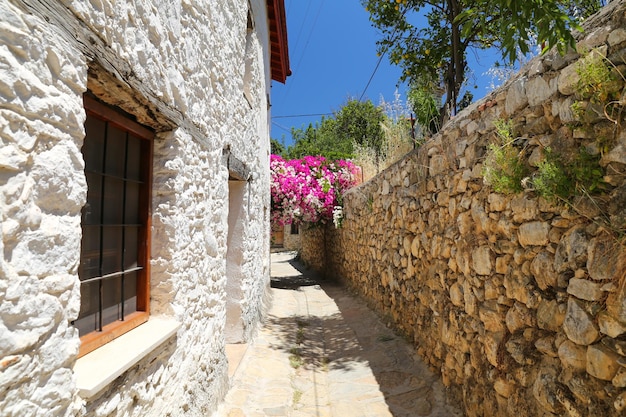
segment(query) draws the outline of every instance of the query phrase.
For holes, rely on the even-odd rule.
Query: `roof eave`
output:
[[[280,82],[284,84],[287,78],[291,73],[289,60],[286,19],[284,0],[267,0],[267,7],[269,24],[270,44],[270,64],[271,78],[276,81]]]

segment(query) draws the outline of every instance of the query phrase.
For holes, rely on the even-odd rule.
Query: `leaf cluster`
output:
[[[526,55],[535,41],[541,46],[544,52],[555,45],[562,52],[575,43],[571,30],[580,30],[580,21],[604,5],[605,0],[391,0],[360,0],[370,14],[371,24],[381,32],[381,39],[377,42],[379,54],[387,54],[391,62],[401,66],[403,70],[401,80],[411,84],[425,80],[429,83],[437,83],[447,96],[445,102],[450,102],[450,97],[454,97],[456,109],[467,70],[466,54],[469,49],[498,48],[506,63],[513,63],[520,53]],[[435,88],[434,97],[442,96]]]
[[[507,194],[517,193],[523,190],[522,185],[522,180],[528,175],[528,169],[524,162],[520,156],[520,150],[514,145],[513,126],[512,121],[497,120],[494,123],[496,127],[496,140],[488,146],[486,157],[483,166],[483,175],[485,182],[493,187],[496,192]]]
[[[350,100],[345,104],[331,117],[323,118],[320,122],[302,129],[292,128],[292,136],[294,140],[294,145],[287,148],[284,155],[289,159],[297,159],[309,155],[319,155],[331,160],[353,158],[355,154],[354,144],[371,147],[379,151],[383,143],[383,133],[381,127],[381,123],[386,117],[382,109],[376,106],[370,101]]]
[[[591,154],[582,146],[571,162],[563,161],[561,157],[549,148],[544,149],[544,160],[539,163],[537,171],[533,174],[532,185],[535,191],[540,195],[549,200],[566,200],[572,196],[592,194],[602,191],[606,186],[603,177],[603,171],[599,163],[600,156]]]

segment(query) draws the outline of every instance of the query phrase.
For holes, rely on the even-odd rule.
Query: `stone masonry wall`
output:
[[[325,274],[340,279],[365,298],[390,324],[414,341],[417,353],[440,374],[446,386],[459,395],[468,416],[622,416],[626,411],[626,250],[620,240],[626,219],[626,130],[603,117],[602,112],[588,113],[590,125],[579,125],[571,109],[578,77],[577,64],[580,56],[573,52],[563,56],[551,52],[530,62],[506,85],[461,113],[446,125],[441,133],[372,180],[346,193],[343,229],[326,228]],[[531,189],[511,196],[497,193],[483,181],[482,168],[487,145],[493,140],[495,119],[513,120],[525,154],[535,167],[545,147],[564,154],[584,146],[591,154],[600,154],[608,190],[601,197],[574,199],[571,205],[557,204],[538,197]],[[626,59],[626,2],[613,2],[607,9],[587,21],[585,37],[577,43],[581,49],[599,48],[624,75]]]
[[[181,416],[210,415],[228,387],[224,333],[225,319],[228,194],[228,169],[224,163],[224,152],[236,156],[252,174],[246,186],[241,274],[241,317],[246,339],[250,338],[266,308],[269,283],[269,133],[267,113],[270,78],[266,2],[259,0],[205,2],[187,1],[25,1],[0,1],[0,277],[0,415],[5,416]],[[84,136],[83,93],[88,90],[104,102],[120,108],[157,131],[154,147],[151,277],[151,316],[168,316],[182,324],[177,334],[87,401],[79,396],[73,369],[80,343],[77,330],[69,323],[78,316],[80,305],[79,265],[81,238],[81,213],[87,190],[81,148]],[[254,20],[254,30],[247,29],[249,7]]]

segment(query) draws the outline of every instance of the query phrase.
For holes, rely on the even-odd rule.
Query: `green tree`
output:
[[[284,145],[282,143],[275,139],[271,138],[270,140],[271,150],[271,154],[279,155],[284,156],[285,154],[286,149]]]
[[[332,160],[339,159],[349,159],[354,157],[354,144],[365,145],[372,147],[380,153],[383,141],[383,134],[380,124],[385,118],[383,110],[375,105],[370,101],[360,102],[356,100],[350,100],[331,116],[333,117],[322,118],[320,122],[301,129],[292,128],[292,136],[295,143],[286,150],[286,156],[290,159],[297,159],[307,155],[320,155]]]
[[[385,120],[385,115],[382,108],[375,106],[370,100],[362,102],[354,99],[348,101],[335,115],[336,124],[335,129],[335,134],[338,141],[354,144],[364,145],[372,148],[379,154],[383,143],[383,132],[381,128],[381,122]]]
[[[561,52],[574,43],[571,30],[580,28],[579,23],[581,19],[598,10],[605,1],[600,0],[375,0],[361,0],[369,12],[372,25],[381,31],[383,37],[378,41],[379,53],[387,53],[391,62],[399,65],[403,68],[402,81],[408,81],[411,88],[431,96],[420,99],[443,103],[443,113],[455,114],[463,100],[460,94],[466,78],[467,65],[466,54],[471,49],[498,48],[507,62],[514,62],[519,53],[525,54],[529,53],[531,35],[535,34],[538,44],[545,45],[544,50],[556,45]]]
[[[335,129],[335,120],[332,118],[322,118],[321,122],[310,124],[305,128],[300,129],[292,128],[292,136],[295,143],[286,150],[286,155],[288,159],[298,159],[308,155],[316,156],[321,155],[330,160],[341,159],[348,159],[352,157],[353,151],[351,143],[344,142],[336,140]]]

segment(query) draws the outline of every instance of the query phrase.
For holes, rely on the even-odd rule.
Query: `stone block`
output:
[[[569,340],[565,340],[558,348],[558,355],[563,367],[572,369],[576,371],[585,370],[587,361],[587,349],[583,346],[578,345]]]
[[[626,388],[626,368],[624,367],[620,367],[615,375],[612,380],[612,384],[616,387],[621,388]]]
[[[597,280],[612,280],[618,278],[618,275],[626,269],[626,257],[622,246],[611,236],[604,236],[591,239],[587,247],[587,269],[592,279]]]
[[[570,340],[579,345],[589,345],[595,342],[599,338],[600,334],[596,325],[592,318],[584,309],[580,301],[575,300],[573,297],[570,297],[567,305],[567,311],[563,325],[563,329]]]
[[[513,114],[520,110],[528,104],[528,98],[526,92],[526,79],[522,77],[514,81],[509,87],[506,98],[505,105],[505,110],[507,114]]]
[[[510,257],[508,256],[502,256],[496,258],[496,263],[495,272],[499,274],[506,274],[509,272],[510,264],[509,266],[510,261]]]
[[[472,266],[475,272],[479,275],[490,275],[492,272],[492,254],[491,250],[489,246],[480,246],[472,251]]]
[[[567,231],[562,237],[557,247],[555,255],[554,267],[557,272],[563,272],[568,269],[577,270],[579,265],[584,265],[587,260],[587,254],[589,242],[584,225],[576,225]]]
[[[546,251],[542,251],[533,259],[530,266],[530,270],[538,286],[542,291],[552,287],[556,287],[557,281],[557,275],[554,269],[554,256]]]
[[[535,321],[532,312],[523,304],[519,302],[515,302],[515,304],[508,311],[505,318],[506,325],[510,333],[514,333],[525,328],[533,326]]]
[[[622,28],[618,28],[614,30],[608,35],[607,41],[609,46],[613,47],[618,45],[624,42],[626,42],[626,29]]]
[[[505,318],[503,314],[497,311],[487,308],[483,306],[480,306],[478,311],[480,320],[483,322],[485,329],[490,332],[501,332],[505,330],[505,326],[504,324]]]
[[[613,403],[615,410],[619,412],[622,412],[626,410],[626,391],[623,392],[617,395]]]
[[[605,345],[601,344],[587,346],[586,365],[586,369],[589,374],[601,380],[610,381],[615,377],[620,366],[617,362],[620,356]]]
[[[530,79],[529,80],[526,87],[526,93],[528,97],[528,104],[531,106],[536,106],[541,105],[549,99],[557,90],[557,84],[556,79],[548,80],[541,76],[537,76]]]
[[[550,229],[549,223],[540,221],[535,221],[520,225],[518,233],[519,243],[523,246],[541,245],[542,246],[548,244],[548,233]]]
[[[494,333],[490,332],[486,332],[483,339],[484,351],[486,357],[490,364],[496,367],[500,367],[499,358],[500,356],[499,351],[504,338],[505,333],[503,332]]]
[[[556,395],[557,387],[557,370],[551,366],[542,366],[539,371],[532,388],[533,396],[542,409],[551,413],[558,415],[562,415],[563,408],[561,404],[557,399]]]
[[[514,381],[509,381],[503,378],[498,378],[494,383],[494,390],[500,395],[505,398],[509,398],[517,388],[517,387]]]
[[[531,199],[525,194],[512,198],[510,204],[512,212],[514,222],[521,223],[526,221],[535,220],[539,212],[537,200]]]
[[[593,301],[598,301],[602,299],[605,293],[601,290],[602,285],[598,283],[595,283],[585,279],[571,278],[568,285],[567,290],[568,293],[582,300]]]
[[[555,336],[546,336],[536,340],[534,345],[537,350],[543,354],[553,358],[558,356],[556,349],[554,345],[555,341]]]
[[[503,284],[506,289],[506,296],[511,299],[516,300],[526,305],[531,297],[531,287],[529,286],[531,279],[529,276],[525,275],[518,269],[514,269],[508,274],[504,278]]]
[[[601,311],[597,316],[600,332],[612,338],[615,338],[620,336],[626,332],[626,324],[620,322],[613,317],[606,311]]]
[[[559,331],[564,321],[566,313],[566,305],[558,303],[556,300],[541,300],[537,309],[537,324],[539,328],[555,332]]]
[[[458,282],[453,284],[450,288],[450,297],[452,304],[458,307],[463,307],[465,303],[465,300],[463,292],[463,287]]]
[[[579,63],[575,62],[561,70],[558,77],[558,91],[562,94],[567,96],[572,95],[576,92],[577,85],[579,81],[580,77],[578,73]]]

